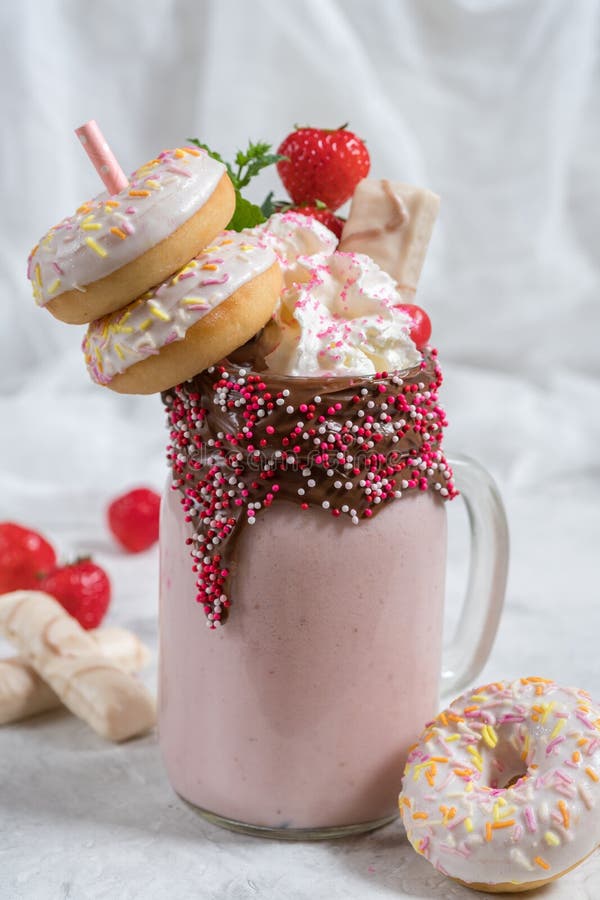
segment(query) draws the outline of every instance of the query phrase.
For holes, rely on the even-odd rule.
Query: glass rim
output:
[[[220,366],[234,369],[238,372],[243,371],[245,375],[256,375],[266,382],[293,383],[297,385],[316,386],[322,384],[351,386],[355,384],[386,382],[396,378],[402,379],[415,377],[419,372],[423,371],[423,364],[433,359],[433,355],[430,353],[422,354],[420,362],[414,365],[406,368],[368,374],[326,374],[303,376],[305,375],[291,375],[273,372],[267,369],[262,371],[256,370],[248,363],[237,363],[226,357],[209,368]]]

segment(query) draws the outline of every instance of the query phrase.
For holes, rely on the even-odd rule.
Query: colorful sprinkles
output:
[[[164,151],[134,172],[127,186],[112,198],[104,194],[82,204],[75,213],[50,229],[30,253],[27,274],[32,283],[34,299],[39,306],[67,291],[80,289],[126,264],[165,238],[208,199],[225,170],[223,165],[209,157],[206,152],[191,147]],[[182,204],[182,191],[185,192],[186,202]]]
[[[200,253],[166,281],[152,289],[124,308],[90,323],[84,338],[82,347],[90,376],[97,383],[106,385],[118,374],[136,363],[159,353],[162,347],[184,338],[188,329],[236,291],[239,287],[276,263],[275,253],[268,248],[249,243],[247,238],[233,232],[225,231],[215,239],[214,244]]]
[[[598,844],[600,837],[600,781],[594,767],[600,766],[600,710],[584,690],[560,687],[550,680],[532,676],[510,683],[496,682],[463,695],[428,724],[418,744],[411,748],[405,770],[399,806],[409,840],[437,869],[453,877],[472,884],[526,884],[540,879],[539,869],[554,877],[579,862]],[[450,802],[454,811],[451,820],[448,809]]]
[[[164,394],[170,436],[167,457],[172,470],[173,488],[179,492],[191,535],[188,540],[197,577],[197,601],[203,606],[210,629],[225,622],[232,599],[228,591],[229,553],[241,526],[254,524],[258,514],[280,498],[294,501],[304,510],[318,505],[334,517],[345,516],[354,526],[374,515],[386,504],[412,491],[433,491],[445,500],[456,496],[451,471],[441,449],[445,415],[437,400],[442,377],[434,352],[417,367],[402,373],[380,373],[372,377],[318,379],[288,378],[232,365],[218,365]]]

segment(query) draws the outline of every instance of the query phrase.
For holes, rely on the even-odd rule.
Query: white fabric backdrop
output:
[[[100,188],[99,181],[73,135],[74,126],[95,116],[127,172],[161,149],[196,133],[229,155],[250,136],[278,142],[296,121],[330,126],[346,120],[369,141],[375,176],[389,175],[430,185],[443,196],[443,211],[421,287],[446,357],[527,371],[551,363],[587,371],[594,366],[592,315],[596,314],[594,240],[600,225],[600,189],[596,165],[599,132],[598,99],[598,4],[592,0],[536,0],[375,2],[318,0],[290,3],[191,0],[92,4],[52,0],[3,6],[4,72],[2,80],[3,144],[2,189],[7,234],[2,244],[2,270],[13,327],[3,329],[2,375],[14,376],[15,362],[34,366],[73,346],[73,332],[33,310],[23,272],[27,252],[40,234]]]
[[[482,677],[544,674],[600,692],[595,636],[600,629],[598,578],[600,401],[600,263],[596,249],[600,225],[600,62],[600,5],[594,0],[304,0],[295,3],[227,0],[107,0],[97,3],[62,0],[26,0],[0,8],[3,53],[0,62],[2,240],[0,244],[0,415],[0,516],[40,525],[68,552],[91,548],[110,570],[116,587],[112,621],[134,624],[151,642],[155,639],[155,551],[133,560],[116,554],[101,522],[104,503],[120,488],[144,481],[159,487],[164,477],[162,412],[157,398],[120,397],[88,382],[79,349],[82,329],[57,322],[33,304],[25,274],[27,252],[43,232],[101,187],[72,130],[88,118],[96,117],[126,172],[160,151],[196,134],[229,156],[250,137],[279,142],[295,122],[332,126],[346,122],[369,142],[373,175],[425,184],[441,194],[443,205],[422,280],[420,302],[430,312],[446,378],[444,402],[451,420],[447,446],[476,455],[496,476],[508,507],[513,551],[507,609],[494,652]],[[11,832],[16,820],[23,836],[0,876],[11,880],[2,897],[57,897],[62,880],[42,862],[60,855],[75,896],[116,896],[101,865],[91,889],[77,863],[84,846],[72,837],[71,813],[90,820],[81,833],[112,855],[120,828],[130,836],[133,820],[115,812],[96,819],[86,806],[90,771],[75,757],[68,764],[79,801],[51,828],[64,779],[35,781],[46,804],[40,835],[35,803],[24,800],[36,755],[66,747],[65,721],[53,719],[26,732],[17,729],[0,732],[1,772],[14,786],[0,826]],[[260,897],[307,896],[342,896],[402,896],[450,896],[448,885],[385,837],[357,845],[354,863],[332,876],[332,858],[323,847],[296,856],[260,851],[272,878],[259,883]],[[197,838],[220,848],[219,864],[205,862],[206,896],[254,897],[239,858],[257,845],[229,839],[206,827]],[[177,848],[177,815],[150,841],[142,828],[156,806],[149,802],[136,822],[142,857],[155,859],[156,897],[178,896],[166,863],[189,864]],[[590,864],[552,897],[600,896],[600,865]],[[173,803],[149,745],[138,764],[159,805]],[[364,881],[371,853],[386,877]],[[253,189],[256,200],[277,183],[271,172]],[[89,750],[94,741],[71,723],[73,739]],[[451,596],[458,595],[459,564],[454,560],[450,572]],[[124,873],[119,896],[138,896]],[[311,876],[313,868],[330,887],[321,895]],[[185,819],[189,841],[196,839],[192,820]]]

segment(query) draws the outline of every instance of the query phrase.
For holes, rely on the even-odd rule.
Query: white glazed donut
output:
[[[560,687],[550,680],[532,677],[508,683],[493,683],[460,696],[428,726],[408,756],[399,803],[409,842],[440,871],[472,887],[489,892],[529,890],[560,876],[587,857],[600,844],[600,710],[584,690]]]
[[[32,250],[28,262],[28,272],[36,302],[64,321],[82,324],[120,308],[171,274],[211,241],[227,225],[235,205],[234,191],[223,164],[210,157],[205,150],[185,147],[165,151],[133,173],[126,187],[111,197],[106,191],[80,206],[75,213],[51,228]]]
[[[168,388],[191,377],[219,360],[246,342],[260,330],[271,315],[279,296],[282,278],[280,266],[272,249],[249,239],[248,235],[226,230],[215,241],[166,281],[144,294],[125,308],[91,323],[84,338],[83,349],[89,374],[94,381],[122,393],[154,393]]]

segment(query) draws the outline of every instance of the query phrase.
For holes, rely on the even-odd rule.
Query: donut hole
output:
[[[498,785],[503,789],[507,789],[513,786],[523,778],[527,777],[528,772],[526,767],[524,767],[524,770],[520,773],[515,774],[508,779],[505,784]]]
[[[517,746],[515,745],[514,732],[511,732],[510,737],[499,728],[498,735],[498,741],[494,749],[486,748],[486,764],[483,774],[487,785],[494,789],[507,789],[528,776],[528,766]]]

